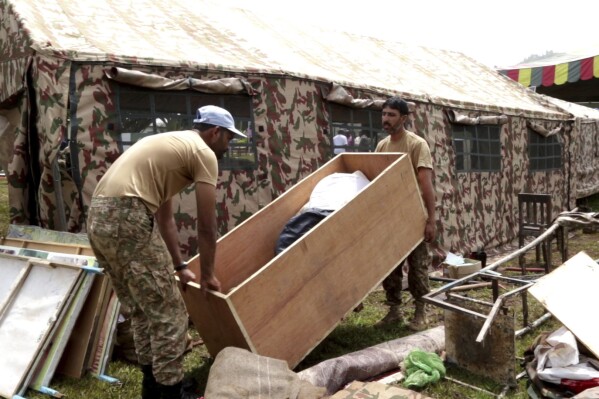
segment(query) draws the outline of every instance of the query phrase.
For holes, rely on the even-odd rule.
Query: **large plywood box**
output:
[[[340,154],[221,238],[217,243],[216,274],[222,285],[222,292],[201,293],[197,284],[190,283],[182,293],[192,321],[198,330],[212,356],[227,346],[245,348],[257,354],[284,360],[293,368],[320,342],[331,332],[344,316],[362,301],[423,239],[426,213],[417,185],[417,181],[408,155],[399,153],[346,153]],[[335,173],[352,173],[361,170],[371,183],[347,204],[327,217],[308,233],[278,255],[274,254],[276,242],[285,224],[306,204],[315,185],[326,176]],[[194,257],[190,263],[192,269],[199,275],[199,257]]]

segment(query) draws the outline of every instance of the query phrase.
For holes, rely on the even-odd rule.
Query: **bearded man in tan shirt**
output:
[[[432,181],[432,159],[430,149],[427,142],[422,138],[414,133],[406,130],[404,126],[409,116],[409,108],[407,102],[398,97],[391,97],[383,104],[382,115],[383,128],[389,135],[378,143],[375,152],[401,152],[409,155],[418,183],[419,188],[428,214],[424,234],[424,241],[415,248],[407,257],[409,267],[408,278],[408,287],[410,292],[415,300],[415,308],[414,317],[408,326],[413,330],[421,330],[427,327],[425,304],[421,298],[430,291],[428,276],[428,269],[432,261],[427,244],[433,242],[435,237],[435,196]],[[381,322],[385,323],[401,321],[401,297],[403,274],[403,261],[382,283],[386,293],[387,302],[390,306],[389,312]]]

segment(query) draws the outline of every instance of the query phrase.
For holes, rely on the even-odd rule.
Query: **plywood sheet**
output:
[[[12,257],[0,256],[0,318],[21,286],[24,282],[29,271],[29,263],[21,259]]]
[[[82,283],[78,288],[70,305],[61,320],[57,330],[51,340],[51,346],[47,349],[44,362],[38,366],[33,380],[30,384],[34,389],[38,389],[44,386],[49,386],[57,366],[63,354],[81,312],[92,287],[94,280],[97,276],[93,273],[84,273]]]
[[[597,329],[596,310],[599,306],[599,295],[597,291],[599,284],[599,265],[583,251],[582,251],[550,273],[540,278],[528,291],[554,316],[580,340],[595,356],[599,357],[599,336]]]
[[[17,395],[24,396],[29,386],[39,371],[43,372],[44,366],[47,362],[52,362],[53,352],[52,350],[59,339],[57,336],[60,332],[62,325],[66,320],[69,309],[74,301],[75,295],[83,283],[84,277],[83,273],[79,273],[70,293],[66,295],[65,299],[62,303],[59,312],[57,313],[55,322],[50,325],[46,334],[38,347],[38,351],[30,363],[27,374],[23,377]]]
[[[389,385],[378,382],[367,382],[353,381],[349,386],[330,397],[330,399],[433,399],[429,397],[408,389],[394,385]]]
[[[70,292],[81,271],[74,268],[57,266],[53,267],[40,263],[32,262],[32,268],[23,285],[9,306],[3,318],[0,322],[0,362],[0,395],[11,397],[16,393],[20,385],[39,349],[61,310],[66,297]]]
[[[208,295],[204,295],[200,290],[198,284],[190,284],[186,290],[182,292],[191,320],[205,342],[207,341],[211,343],[207,348],[214,358],[218,352],[228,346],[233,346],[255,352],[247,335],[242,329],[242,323],[237,317],[234,309],[225,296],[219,293],[215,293]],[[194,306],[189,306],[189,304],[194,304]]]
[[[110,303],[114,295],[112,288],[108,289],[108,287],[103,293],[104,295],[98,303],[98,307],[96,310],[94,323],[95,323],[86,353],[85,366],[86,369],[90,369],[93,367],[93,363],[99,360],[95,357],[103,344],[102,339],[103,330],[108,318],[110,318]],[[110,280],[107,278],[106,280],[111,287]]]
[[[74,254],[94,257],[95,256],[91,247],[84,245],[71,244],[65,243],[45,242],[22,239],[14,238],[6,238],[4,237],[0,239],[0,245],[10,246],[27,249],[31,249],[69,254]]]
[[[93,282],[91,290],[84,305],[79,318],[77,320],[64,352],[66,355],[61,358],[56,371],[61,374],[76,378],[82,377],[85,367],[88,350],[92,351],[91,344],[93,331],[98,329],[99,319],[99,314],[102,306],[101,302],[105,299],[106,294],[111,288],[107,277],[103,275],[97,275]]]
[[[113,341],[116,329],[120,307],[120,303],[114,291],[111,291],[111,294],[106,311],[106,315],[103,321],[99,334],[98,341],[95,352],[92,352],[92,356],[90,359],[89,371],[94,374],[101,375],[105,374],[105,373],[113,347]]]
[[[352,309],[390,273],[422,240],[425,218],[416,182],[408,158],[404,157],[392,172],[378,175],[369,186],[345,206],[325,219],[316,227],[273,260],[260,272],[234,290],[230,295],[235,308],[259,354],[265,356],[286,359],[292,368],[333,329],[348,310]],[[380,200],[393,197],[393,201]]]
[[[216,272],[223,285],[223,301],[206,302],[196,298],[202,293],[183,293],[190,314],[212,355],[223,346],[232,345],[247,348],[260,355],[286,360],[292,368],[334,328],[345,314],[350,311],[398,265],[423,238],[426,214],[411,164],[406,154],[348,154],[336,157],[220,239],[217,246]],[[351,173],[361,170],[372,182],[345,206],[334,213],[276,257],[274,253],[275,243],[284,226],[308,200],[313,188],[322,179],[332,173]],[[191,261],[198,272],[199,263],[197,257]],[[199,308],[216,306],[212,311]],[[233,322],[237,323],[236,329],[230,329]],[[189,290],[198,290],[190,285]]]
[[[345,165],[340,156],[335,158],[307,177],[256,213],[221,238],[218,242],[218,248],[215,261],[215,265],[227,265],[222,267],[216,267],[215,272],[217,277],[221,283],[223,291],[226,293],[250,277],[274,257],[276,241],[284,225],[306,204],[313,189],[320,180],[330,174],[338,172],[346,172]],[[199,277],[199,256],[190,259],[189,268]]]

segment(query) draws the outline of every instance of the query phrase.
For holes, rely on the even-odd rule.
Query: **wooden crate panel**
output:
[[[335,328],[342,317],[359,303],[422,241],[426,214],[409,158],[404,154],[354,154],[347,153],[336,157],[219,240],[217,250],[216,273],[223,286],[222,298],[227,300],[229,312],[221,308],[217,311],[197,310],[207,304],[190,300],[191,294],[184,294],[191,317],[212,355],[227,345],[244,347],[258,354],[286,360],[292,368]],[[326,218],[306,235],[275,257],[274,248],[279,235],[285,225],[305,204],[317,183],[331,173],[352,173],[361,170],[372,182],[346,205]],[[237,325],[235,339],[229,337],[221,324],[229,325],[233,320]],[[199,257],[191,260],[192,270],[199,274]],[[218,344],[210,337],[218,335]],[[238,344],[241,337],[246,341],[242,345]],[[217,334],[212,330],[220,330],[225,334]],[[196,285],[186,291],[198,290]]]
[[[216,292],[212,292],[206,295],[201,292],[198,285],[191,283],[186,290],[182,292],[190,317],[205,343],[209,342],[206,347],[214,358],[218,352],[228,346],[233,346],[249,350],[255,352],[254,348],[250,346],[250,342],[249,338],[243,329],[242,324],[236,316],[235,310],[229,302],[226,296]]]

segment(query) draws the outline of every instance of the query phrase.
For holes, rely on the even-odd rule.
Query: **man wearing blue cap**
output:
[[[217,233],[215,203],[219,160],[226,153],[229,143],[235,136],[247,137],[236,129],[231,114],[225,109],[209,105],[198,109],[192,130],[161,133],[141,139],[122,154],[110,167],[99,181],[93,194],[87,222],[88,236],[96,258],[109,277],[120,301],[130,309],[136,352],[143,371],[142,399],[195,398],[182,390],[183,370],[183,355],[186,348],[188,317],[183,299],[178,289],[174,275],[178,276],[184,289],[186,283],[197,280],[195,274],[189,270],[181,255],[172,207],[172,197],[191,184],[195,184],[198,240],[201,268],[200,283],[203,290],[210,289],[220,291],[220,283],[214,275],[214,263]]]

